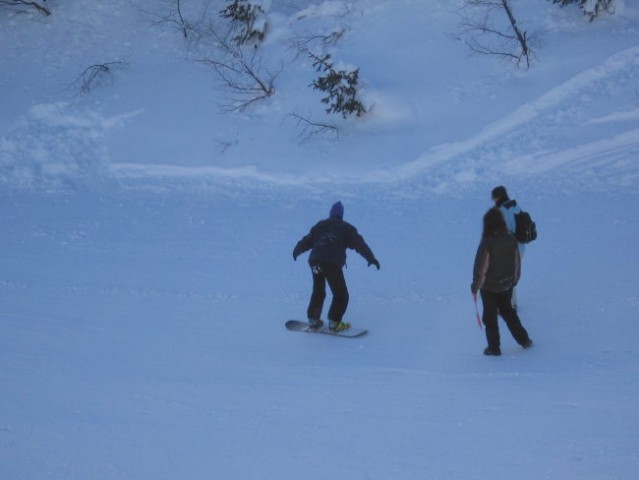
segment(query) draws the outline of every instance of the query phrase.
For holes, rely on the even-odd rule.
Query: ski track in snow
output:
[[[604,94],[611,84],[618,87],[639,75],[639,45],[615,54],[599,65],[583,71],[535,100],[521,106],[505,117],[489,125],[478,134],[468,139],[435,147],[424,153],[416,160],[394,167],[374,170],[356,175],[320,172],[301,174],[282,172],[268,172],[252,165],[234,168],[118,163],[100,167],[101,158],[84,160],[87,145],[99,151],[104,150],[99,143],[111,129],[120,127],[140,112],[101,118],[93,112],[77,112],[62,103],[37,105],[32,108],[30,118],[22,119],[23,127],[14,138],[5,138],[2,147],[5,151],[17,151],[25,158],[34,156],[25,163],[34,167],[37,176],[82,175],[91,176],[92,169],[124,182],[131,181],[161,179],[166,182],[198,180],[222,184],[231,183],[293,187],[338,184],[381,185],[416,180],[423,181],[425,174],[430,177],[431,187],[438,188],[458,183],[471,183],[489,171],[491,175],[526,176],[570,170],[573,174],[592,172],[613,185],[631,187],[639,180],[639,167],[633,160],[639,150],[638,108],[612,112],[582,121],[579,117],[583,98]],[[562,136],[584,128],[592,128],[592,142],[575,145],[562,141]],[[56,164],[47,150],[47,143],[56,138],[54,145],[59,157],[80,158],[77,163]]]
[[[597,90],[602,83],[614,83],[617,78],[624,79],[639,77],[639,45],[617,53],[601,64],[580,73],[533,101],[523,105],[507,116],[489,125],[479,134],[463,141],[440,145],[426,152],[416,160],[397,167],[372,171],[357,175],[336,175],[320,173],[298,175],[281,172],[273,173],[262,171],[255,167],[228,168],[208,167],[188,167],[164,165],[116,164],[111,166],[111,173],[118,179],[161,178],[208,178],[220,181],[228,180],[285,186],[293,186],[342,183],[350,184],[377,184],[403,182],[431,173],[453,180],[473,180],[477,178],[475,171],[485,169],[510,175],[532,175],[571,167],[575,173],[603,167],[610,164],[619,164],[621,177],[609,179],[621,185],[633,185],[639,180],[639,165],[631,160],[639,153],[639,129],[633,127],[639,118],[639,110],[613,112],[596,120],[584,121],[583,126],[626,121],[625,131],[596,139],[584,145],[550,147],[532,151],[511,152],[511,158],[485,160],[483,164],[474,158],[482,156],[482,151],[498,150],[503,138],[544,135],[543,131],[548,125],[561,122],[551,116],[565,104],[569,108],[579,104],[581,96]],[[469,164],[467,172],[459,169],[450,173],[445,164],[458,159],[462,165]]]
[[[545,172],[572,165],[582,165],[586,168],[603,167],[612,164],[623,165],[618,162],[628,163],[626,164],[633,167],[636,163],[634,160],[639,152],[639,129],[631,130],[614,137],[596,141],[582,145],[560,152],[541,152],[520,157],[515,160],[505,162],[503,166],[506,173],[515,174],[524,171],[532,174]],[[639,175],[639,170],[632,169],[632,172],[625,172],[628,180],[636,181]]]
[[[468,154],[489,144],[500,137],[515,133],[534,135],[536,128],[535,120],[548,112],[553,115],[562,103],[579,102],[578,98],[585,90],[597,89],[597,84],[603,81],[613,81],[617,76],[636,77],[639,73],[639,45],[625,50],[611,57],[601,65],[588,69],[543,95],[536,100],[522,106],[504,118],[486,127],[481,134],[462,142],[437,147],[435,153],[427,153],[415,162],[400,169],[406,171],[399,175],[408,177],[421,172],[445,161]],[[544,163],[545,169],[538,166],[531,171],[531,163],[525,163],[519,168],[515,168],[521,157],[506,160],[503,165],[497,164],[496,170],[504,166],[508,166],[508,173],[539,173],[574,161],[574,152],[581,147],[577,147],[563,151],[550,152],[529,153],[528,157],[537,160],[552,156],[553,160]],[[639,130],[633,130],[614,138],[594,142],[579,152],[586,156],[581,161],[588,164],[589,152],[596,157],[601,150],[614,146],[635,150],[639,143]]]
[[[103,118],[90,108],[74,106],[72,102],[55,102],[32,105],[28,116],[16,122],[17,128],[0,140],[0,165],[6,175],[5,183],[9,185],[36,186],[39,182],[56,177],[80,177],[93,182],[96,176],[109,176],[113,179],[130,184],[161,181],[167,187],[173,183],[199,181],[213,185],[258,185],[262,187],[307,187],[334,185],[386,185],[415,182],[437,191],[456,185],[467,186],[489,176],[496,177],[521,178],[558,171],[595,177],[600,181],[615,186],[630,187],[636,184],[639,173],[634,158],[639,148],[638,128],[639,112],[634,81],[639,75],[639,44],[615,53],[597,65],[582,71],[537,98],[522,105],[473,136],[433,147],[414,158],[393,159],[394,165],[356,173],[343,171],[337,174],[321,167],[311,173],[295,173],[295,165],[283,172],[280,165],[271,169],[250,165],[231,168],[216,166],[186,166],[115,161],[108,158],[108,138],[112,131],[120,129],[143,113],[143,108]],[[309,11],[336,8],[340,11],[347,6],[342,2],[324,2],[321,7],[309,5]],[[583,129],[590,131],[588,145],[576,144],[583,136],[578,133]],[[599,97],[614,100],[604,108],[597,103]],[[609,110],[590,114],[591,105]]]

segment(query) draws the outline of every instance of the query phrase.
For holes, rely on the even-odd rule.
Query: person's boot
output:
[[[500,348],[488,347],[483,351],[484,355],[489,356],[500,356],[501,354],[501,352]]]
[[[331,320],[330,322],[329,320],[329,329],[335,332],[340,332],[346,330],[351,327],[350,323],[341,321],[335,321]]]
[[[309,318],[308,321],[309,325],[309,329],[313,330],[317,330],[321,329],[323,325],[323,321],[317,318]]]

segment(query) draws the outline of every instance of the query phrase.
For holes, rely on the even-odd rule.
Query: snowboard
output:
[[[289,330],[294,331],[299,331],[311,333],[317,333],[350,338],[354,338],[362,336],[366,334],[368,330],[351,327],[349,329],[338,332],[333,331],[328,328],[325,320],[322,328],[316,330],[314,329],[310,329],[308,322],[297,320],[289,320],[285,323],[285,327]]]

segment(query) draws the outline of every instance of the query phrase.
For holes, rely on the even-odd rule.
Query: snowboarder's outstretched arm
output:
[[[293,251],[293,258],[296,262],[297,257],[303,253],[309,250],[313,247],[314,241],[314,233],[312,228],[308,234],[298,241]]]
[[[378,261],[370,248],[365,241],[362,235],[361,236],[353,226],[347,247],[353,249],[364,258],[368,262],[368,266],[374,265],[379,271],[380,265]]]

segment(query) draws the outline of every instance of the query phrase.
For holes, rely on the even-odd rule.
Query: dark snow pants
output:
[[[349,296],[342,268],[336,265],[327,262],[309,261],[313,279],[313,289],[307,312],[308,318],[320,319],[326,294],[326,283],[328,283],[333,296],[331,305],[328,314],[328,319],[335,321],[340,322],[347,308],[349,300]]]
[[[524,328],[516,311],[512,305],[512,299],[513,289],[502,292],[490,292],[485,290],[481,290],[481,295],[483,303],[483,322],[485,326],[486,336],[489,348],[494,349],[499,349],[500,345],[500,336],[498,324],[498,315],[502,316],[511,334],[518,344],[523,345],[529,340],[528,332]]]

